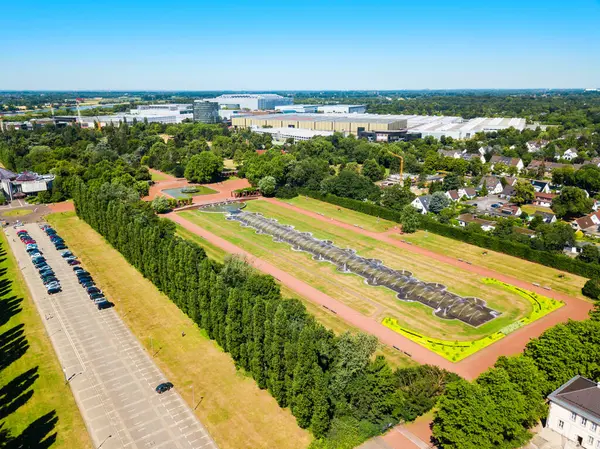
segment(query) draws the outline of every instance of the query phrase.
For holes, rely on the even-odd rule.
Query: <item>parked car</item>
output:
[[[93,281],[91,280],[87,281],[80,284],[85,288],[88,288],[95,285]]]
[[[74,266],[79,265],[82,263],[78,260],[74,259],[70,260],[68,260],[67,262],[70,266]]]
[[[83,270],[76,272],[76,276],[79,277],[86,276],[90,276],[90,273],[84,270]]]
[[[86,277],[84,278],[79,278],[78,280],[81,285],[85,287],[84,283],[85,284],[89,282],[92,282],[93,285],[93,281],[91,277]]]
[[[92,300],[96,300],[102,298],[104,298],[104,294],[101,292],[97,292],[99,293],[93,293],[89,294],[90,299]]]
[[[106,300],[104,300],[96,303],[98,310],[100,310],[112,307],[114,304]]]
[[[67,248],[67,246],[63,244],[59,244],[61,245],[56,245],[56,249],[58,250],[62,250]]]
[[[165,382],[158,385],[155,389],[155,391],[159,394],[161,394],[168,391],[174,387],[174,385],[173,384],[169,382]]]
[[[100,289],[95,286],[90,287],[86,288],[87,293],[90,294],[98,293],[102,293]]]
[[[62,252],[61,255],[64,259],[65,258],[71,256],[73,256],[73,253],[69,250]]]
[[[84,271],[83,267],[79,266],[75,266],[74,265],[73,270],[76,273],[82,271]]]
[[[47,290],[48,293],[51,294],[55,294],[61,292],[61,287],[59,286],[55,286],[57,287],[52,287]]]

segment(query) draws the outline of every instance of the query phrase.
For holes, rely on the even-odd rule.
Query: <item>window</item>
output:
[[[597,440],[596,447],[598,449],[600,449],[600,440]]]
[[[587,441],[589,445],[593,445],[594,439],[592,436],[588,436],[588,440]]]
[[[577,416],[575,412],[571,412],[571,418],[570,416],[571,421],[575,421]]]
[[[587,419],[583,417],[581,417],[581,423],[584,427],[587,423]]]
[[[596,432],[597,428],[597,424],[593,423],[591,423],[591,430],[592,432]]]
[[[559,420],[558,423],[558,427],[561,429],[565,428],[564,427],[564,422],[563,420]]]

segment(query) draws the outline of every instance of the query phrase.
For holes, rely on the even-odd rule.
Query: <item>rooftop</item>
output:
[[[393,117],[383,116],[372,114],[314,114],[310,113],[302,114],[296,114],[290,113],[286,114],[278,113],[270,114],[261,115],[255,118],[262,120],[277,120],[313,122],[348,122],[381,123],[393,123],[399,121],[400,119]],[[237,117],[246,117],[241,115]]]
[[[596,382],[577,375],[549,395],[549,400],[567,409],[575,412],[597,423],[600,423],[600,388]]]

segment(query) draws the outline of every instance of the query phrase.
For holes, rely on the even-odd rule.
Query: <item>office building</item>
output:
[[[210,124],[220,123],[219,108],[219,104],[216,102],[208,100],[195,100],[194,103],[193,114],[193,118],[195,122]]]
[[[221,108],[226,109],[264,110],[273,110],[278,106],[289,105],[293,104],[293,99],[290,97],[285,97],[275,94],[225,94],[210,100],[218,103]]]
[[[323,105],[318,107],[318,112],[327,113],[343,114],[360,113],[366,113],[366,105],[339,105]]]
[[[262,128],[266,127],[277,128],[294,128],[312,130],[337,132],[358,135],[359,132],[368,131],[379,131],[402,130],[406,129],[406,120],[402,120],[375,115],[368,115],[358,116],[354,114],[342,115],[344,114],[333,114],[329,115],[321,114],[268,114],[264,115],[247,115],[232,118],[232,125],[237,128]]]

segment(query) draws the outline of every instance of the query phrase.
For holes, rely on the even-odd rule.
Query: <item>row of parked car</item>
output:
[[[97,287],[90,273],[80,266],[82,264],[77,258],[67,247],[63,240],[50,225],[45,224],[41,227],[55,245],[58,250],[65,250],[60,253],[62,258],[71,266],[77,278],[79,283],[85,290],[91,300],[92,300],[99,310],[112,307],[113,305],[105,296],[103,292]]]
[[[37,270],[43,283],[47,290],[48,294],[54,294],[61,291],[61,287],[60,282],[52,269],[48,264],[41,251],[38,247],[37,243],[29,234],[26,230],[18,230],[17,234],[22,242],[26,245],[26,250],[30,257],[34,266]]]

